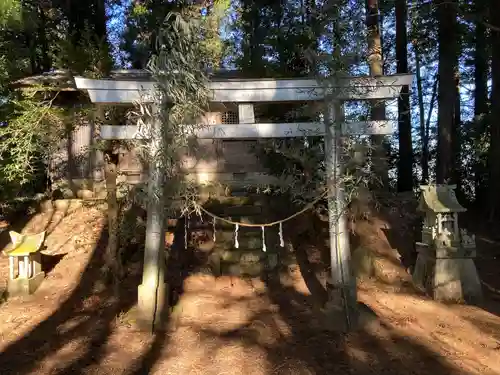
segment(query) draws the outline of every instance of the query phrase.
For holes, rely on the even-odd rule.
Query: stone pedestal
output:
[[[278,263],[278,255],[275,253],[265,253],[260,250],[238,249],[234,249],[232,250],[227,250],[220,255],[220,270],[221,274],[236,276],[245,276],[256,277],[261,275],[264,271],[274,269]]]
[[[464,296],[464,299],[470,303],[477,304],[481,303],[483,299],[481,282],[473,259],[463,259],[461,263],[461,272],[462,288]]]
[[[19,277],[8,281],[8,285],[7,292],[9,297],[22,296],[33,294],[38,288],[43,281],[45,277],[45,272],[41,272],[36,274],[30,278],[21,278]]]
[[[459,258],[462,256],[460,249],[455,247],[438,246],[436,250],[436,254],[433,281],[433,299],[441,301],[448,301],[452,302],[465,300],[462,288],[461,275],[461,267],[462,259]]]
[[[436,300],[452,302],[465,301],[472,303],[479,303],[482,298],[482,291],[480,282],[473,259],[475,256],[475,250],[462,247],[448,246],[437,244],[433,246],[422,243],[417,243],[417,247],[418,255],[416,264],[413,274],[413,280],[416,286],[424,290]]]

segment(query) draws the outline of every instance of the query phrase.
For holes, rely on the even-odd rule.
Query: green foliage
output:
[[[170,13],[165,19],[158,33],[156,44],[156,53],[149,62],[148,67],[159,88],[155,98],[156,111],[147,104],[139,103],[139,110],[134,113],[140,126],[151,124],[155,121],[161,121],[162,125],[159,135],[149,128],[149,137],[156,140],[163,139],[157,154],[151,153],[151,147],[138,145],[144,160],[148,163],[154,162],[165,174],[168,181],[163,186],[165,194],[170,200],[169,209],[177,208],[172,204],[191,194],[191,187],[184,183],[183,166],[183,156],[189,151],[190,145],[189,139],[196,125],[190,126],[184,124],[193,124],[206,109],[208,104],[208,78],[205,71],[205,65],[210,57],[202,44],[198,42],[204,31],[204,23],[193,17],[187,18],[185,13]]]
[[[227,46],[222,39],[220,35],[220,30],[221,24],[228,16],[230,5],[230,0],[215,0],[213,3],[213,7],[208,15],[202,19],[203,24],[202,37],[200,41],[205,55],[209,60],[205,62],[208,67],[214,69],[221,68],[223,59],[227,53]]]
[[[98,38],[87,23],[81,34],[81,40],[76,46],[71,39],[62,40],[59,47],[60,51],[55,60],[55,65],[69,69],[78,74],[82,74],[94,78],[101,78],[112,70],[113,64],[109,55],[109,46],[107,40]]]
[[[105,33],[104,0],[97,0],[88,6],[74,0],[61,1],[36,1],[0,0],[0,93],[2,100],[0,104],[0,120],[5,126],[0,127],[0,190],[3,195],[8,193],[15,195],[22,191],[27,194],[33,192],[26,190],[41,181],[46,172],[50,156],[85,112],[77,108],[69,108],[64,101],[68,94],[59,95],[36,86],[31,92],[17,92],[8,85],[18,79],[56,68],[69,69],[76,73],[94,77],[105,75],[111,69],[112,65]]]
[[[132,5],[132,9],[130,15],[132,17],[143,17],[147,15],[148,14],[148,10],[146,6],[145,5],[140,3],[137,3]]]
[[[0,56],[0,90],[3,89],[8,82],[9,78],[9,74],[7,57],[5,56]]]
[[[160,26],[169,12],[179,10],[174,1],[166,4],[163,0],[151,0],[146,2],[131,2],[127,16],[127,25],[123,38],[123,43],[122,47],[128,54],[127,60],[131,62],[134,68],[145,68],[154,49],[156,35],[156,31]]]
[[[208,66],[217,68],[219,67],[226,48],[219,35],[219,31],[222,20],[227,16],[230,5],[230,0],[215,0],[207,17],[200,17],[200,9],[205,5],[183,5],[176,2],[170,2],[167,4],[162,0],[152,0],[145,2],[132,2],[128,11],[127,26],[124,36],[123,48],[129,54],[128,59],[134,67],[145,68],[155,46],[158,35],[157,33],[158,25],[162,25],[165,19],[170,12],[175,12],[182,13],[184,17],[204,23],[201,27],[197,42],[202,44],[205,51],[204,56],[209,59],[205,62]]]
[[[367,66],[363,57],[366,49],[366,40],[363,9],[355,7],[345,1],[336,1],[320,4],[314,1],[272,3],[260,0],[258,1],[244,1],[238,10],[239,16],[232,26],[243,34],[243,38],[234,40],[235,44],[240,43],[241,52],[236,61],[238,67],[244,71],[246,75],[262,78],[268,76],[286,78],[308,76],[317,79],[320,84],[329,84],[335,78],[348,74],[357,74],[360,67]],[[288,193],[294,201],[311,201],[324,189],[326,182],[324,139],[319,137],[305,137],[301,139],[259,140],[254,150],[262,163],[271,173],[287,183],[278,190]],[[311,105],[270,105],[263,117],[272,122],[299,122],[322,121],[317,104]],[[368,184],[372,176],[365,172],[367,159],[357,164],[351,163],[342,180],[350,200],[359,187]],[[358,139],[346,138],[343,147],[343,153],[350,156],[355,153],[354,147]],[[364,105],[357,104],[350,108],[351,116],[356,116],[365,111]],[[266,191],[270,191],[270,187],[261,187]]]
[[[22,10],[20,0],[0,0],[0,25],[4,26],[11,22],[17,22],[21,21]]]
[[[43,176],[45,172],[43,161],[53,153],[65,130],[65,113],[59,108],[53,107],[53,101],[57,98],[57,93],[43,94],[47,98],[41,101],[37,98],[29,97],[13,99],[3,106],[4,115],[6,126],[0,127],[0,179],[1,183],[21,188],[32,181],[36,177]]]
[[[200,21],[191,19],[187,21],[179,14],[173,13],[167,16],[157,39],[157,54],[153,56],[148,65],[148,69],[152,72],[153,76],[160,86],[164,96],[171,106],[168,112],[169,118],[173,116],[170,122],[179,124],[190,117],[199,115],[208,103],[208,79],[204,69],[206,53],[199,41],[202,30]]]

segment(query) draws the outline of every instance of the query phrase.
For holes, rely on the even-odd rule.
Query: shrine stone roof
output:
[[[464,212],[467,210],[458,201],[454,191],[457,185],[423,185],[419,187],[422,191],[418,209],[421,211],[427,211],[429,210],[436,213],[455,213]]]

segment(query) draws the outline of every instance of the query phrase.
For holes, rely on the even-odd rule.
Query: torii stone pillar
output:
[[[329,231],[331,262],[331,279],[327,285],[328,301],[325,310],[328,325],[337,330],[339,325],[347,330],[353,329],[357,323],[357,301],[356,284],[352,276],[350,244],[344,205],[345,205],[344,188],[342,181],[343,170],[341,165],[343,108],[342,104],[339,100],[327,99],[325,104],[326,108],[324,119],[325,123],[325,151],[328,194]],[[340,322],[345,322],[345,326]]]

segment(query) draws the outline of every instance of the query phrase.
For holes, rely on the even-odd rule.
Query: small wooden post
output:
[[[29,278],[30,277],[31,265],[29,257],[27,256],[28,255],[24,256],[25,274],[25,278]]]
[[[356,290],[351,273],[351,262],[349,238],[345,213],[345,205],[344,188],[342,182],[342,175],[343,171],[341,166],[342,140],[341,126],[343,114],[342,105],[338,100],[326,101],[325,126],[325,147],[327,182],[329,191],[328,196],[329,226],[331,261],[331,283],[329,293],[329,301],[332,312],[340,312],[339,306],[343,306],[347,330],[354,328],[357,319],[356,308],[357,303]],[[337,319],[334,315],[330,319]]]
[[[15,258],[13,257],[9,257],[9,279],[12,280],[15,278],[15,268],[14,270],[15,264]]]
[[[148,138],[149,151],[152,156],[149,167],[148,200],[147,220],[145,244],[144,263],[142,284],[138,287],[138,307],[141,323],[154,331],[155,326],[160,322],[160,318],[164,308],[166,289],[164,279],[164,262],[162,258],[163,254],[165,229],[164,178],[165,177],[161,161],[157,158],[162,157],[164,144],[164,137],[160,136],[162,129],[162,124],[160,120],[155,118],[151,124],[152,136]],[[153,114],[157,114],[158,108],[153,108]]]

